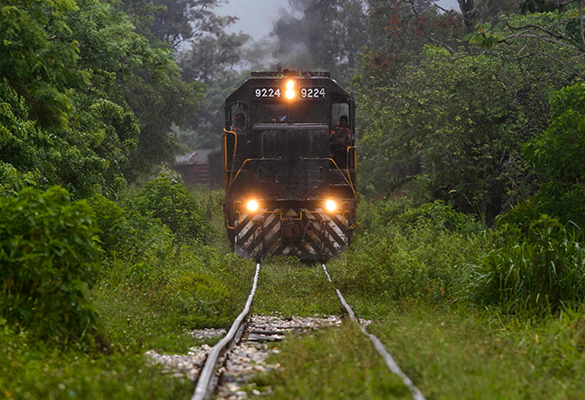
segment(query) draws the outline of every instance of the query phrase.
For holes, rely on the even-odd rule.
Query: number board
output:
[[[254,97],[257,98],[266,98],[264,99],[273,98],[281,98],[281,92],[282,92],[281,88],[273,87],[262,87],[254,89]]]
[[[306,99],[322,99],[326,98],[327,94],[326,88],[324,87],[302,87],[300,90],[300,94],[301,98]]]
[[[278,99],[285,98],[284,93],[286,90],[285,88],[273,87],[258,87],[253,90],[253,94],[254,98],[261,99]],[[327,96],[327,91],[325,87],[301,87],[297,94],[302,99],[325,99]]]

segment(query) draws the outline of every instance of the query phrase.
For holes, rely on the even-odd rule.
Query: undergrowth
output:
[[[144,354],[146,350],[186,353],[190,347],[200,344],[188,332],[200,327],[227,327],[240,311],[252,281],[254,264],[232,254],[218,251],[207,245],[221,234],[213,231],[199,204],[182,186],[163,176],[116,202],[97,195],[88,201],[75,202],[65,190],[57,189],[44,193],[29,189],[16,196],[0,200],[3,233],[0,255],[5,262],[2,266],[2,296],[0,300],[0,347],[7,356],[0,359],[0,392],[8,398],[30,399],[47,398],[59,399],[148,398],[191,398],[192,382],[160,374],[161,367],[148,364]],[[86,313],[83,321],[79,309]]]
[[[585,250],[582,245],[582,236],[578,230],[568,229],[557,220],[546,215],[529,224],[525,231],[508,227],[505,237],[499,246],[481,256],[479,262],[468,266],[461,282],[462,297],[486,306],[496,306],[508,314],[527,316],[542,316],[553,315],[563,309],[581,307],[585,298]]]
[[[492,241],[491,235],[487,233],[481,225],[470,217],[456,212],[442,202],[429,203],[413,209],[406,198],[399,200],[360,204],[360,225],[354,241],[349,250],[333,263],[331,268],[336,272],[336,281],[342,288],[350,293],[362,295],[382,295],[385,299],[400,300],[424,300],[434,302],[439,302],[455,299],[456,284],[464,270],[463,266],[471,260],[480,255]]]

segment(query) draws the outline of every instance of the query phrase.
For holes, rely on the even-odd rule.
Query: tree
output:
[[[241,83],[248,71],[241,71],[245,53],[245,46],[250,40],[250,36],[242,33],[227,33],[226,28],[237,20],[233,17],[220,17],[210,13],[207,25],[201,20],[189,48],[178,56],[183,79],[189,82],[198,82],[205,85],[205,98],[197,112],[187,119],[179,134],[182,142],[191,148],[215,148],[219,146],[224,124],[222,107],[225,97]]]
[[[0,6],[0,27],[4,39],[0,43],[0,79],[5,80],[7,85],[26,101],[29,114],[43,128],[66,127],[68,123],[68,115],[72,109],[72,89],[80,89],[88,83],[88,76],[86,72],[78,70],[75,65],[79,57],[77,53],[78,47],[63,16],[77,11],[76,3],[65,0],[41,0],[37,1],[27,0],[22,1],[6,0]]]
[[[0,27],[6,34],[0,45],[0,171],[4,192],[14,192],[26,185],[50,186],[59,183],[80,198],[101,192],[112,197],[126,183],[121,171],[128,162],[128,156],[139,140],[151,146],[140,147],[145,165],[161,161],[168,146],[161,145],[170,141],[170,126],[193,108],[198,99],[198,85],[180,82],[178,69],[169,50],[152,47],[145,38],[136,33],[127,15],[117,12],[107,3],[98,0],[60,1],[23,1],[0,6]],[[147,92],[150,104],[145,104],[138,98]]]
[[[537,196],[530,201],[535,205],[538,214],[547,214],[560,217],[563,222],[571,221],[578,224],[581,228],[585,226],[585,204],[583,200],[585,196],[585,147],[585,84],[579,83],[551,93],[551,109],[550,124],[548,128],[524,145],[523,154],[533,166],[546,174],[547,180],[541,188]]]
[[[178,143],[172,131],[172,126],[181,124],[186,116],[195,112],[198,102],[202,99],[201,86],[196,83],[187,83],[181,80],[180,72],[173,58],[172,51],[166,46],[157,46],[135,31],[131,20],[126,14],[117,12],[111,6],[91,0],[84,0],[78,2],[85,13],[75,14],[71,22],[79,36],[81,62],[84,67],[92,71],[96,78],[93,93],[99,92],[111,97],[137,120],[139,132],[129,153],[129,161],[119,164],[127,178],[134,180],[138,175],[148,173],[153,166],[172,159],[178,147]],[[110,126],[118,126],[114,122]],[[128,120],[121,117],[120,121]]]

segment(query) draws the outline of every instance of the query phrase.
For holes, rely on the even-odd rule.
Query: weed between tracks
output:
[[[334,294],[333,288],[326,278],[319,264],[304,264],[293,258],[287,257],[276,257],[263,261],[259,281],[259,285],[252,311],[253,313],[266,314],[278,313],[284,316],[294,315],[299,316],[312,316],[317,315],[342,314],[342,308]]]

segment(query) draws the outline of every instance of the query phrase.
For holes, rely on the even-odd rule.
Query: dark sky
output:
[[[234,32],[242,31],[252,36],[254,40],[258,40],[269,33],[272,29],[272,23],[279,17],[279,8],[289,8],[288,4],[288,0],[230,0],[228,4],[221,7],[216,10],[220,15],[230,15],[239,17],[239,21],[233,25],[229,31]],[[457,8],[457,0],[439,0],[438,4],[447,9],[452,8]]]

